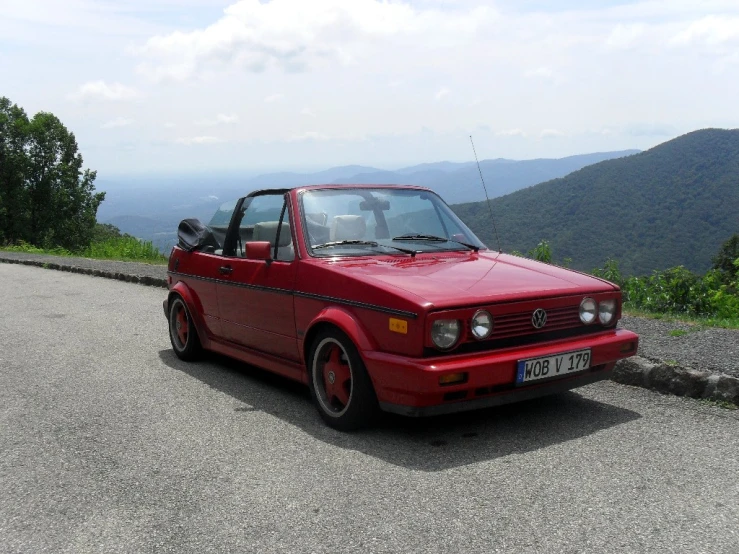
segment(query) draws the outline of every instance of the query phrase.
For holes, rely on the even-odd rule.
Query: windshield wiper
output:
[[[417,241],[440,242],[451,242],[459,244],[468,248],[476,252],[480,250],[478,246],[455,240],[433,235],[421,234],[407,234],[391,238],[394,241]]]
[[[353,240],[343,240],[339,241],[333,241],[317,245],[311,247],[313,250],[331,247],[349,245],[361,245],[377,247],[379,245],[376,241]]]
[[[312,247],[313,250],[338,246],[354,245],[389,248],[397,250],[401,252],[409,254],[414,258],[418,251],[389,245],[380,244],[374,241],[354,240],[343,240],[341,241],[334,241],[321,244]]]

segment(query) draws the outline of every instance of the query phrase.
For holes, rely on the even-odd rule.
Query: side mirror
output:
[[[269,241],[249,241],[244,243],[246,257],[247,259],[271,261],[272,250],[273,248]]]

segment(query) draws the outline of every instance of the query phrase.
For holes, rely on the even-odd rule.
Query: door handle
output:
[[[219,273],[222,275],[224,275],[231,274],[233,270],[231,266],[221,266],[219,269]]]

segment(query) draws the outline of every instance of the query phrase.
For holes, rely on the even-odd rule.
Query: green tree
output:
[[[11,241],[24,237],[24,231],[27,227],[29,201],[25,184],[25,178],[27,165],[27,158],[25,150],[28,124],[28,119],[24,111],[16,105],[12,105],[7,98],[3,97],[0,100],[0,242]]]
[[[547,240],[541,240],[533,249],[529,251],[527,255],[532,258],[539,261],[547,263],[552,263],[552,255],[551,248]]]
[[[4,97],[0,99],[0,237],[4,241],[16,242],[21,240],[40,247],[59,246],[69,250],[77,250],[89,246],[95,226],[97,210],[106,193],[96,193],[94,183],[96,172],[82,169],[83,160],[74,137],[54,114],[39,112],[30,121],[24,111]]]
[[[108,240],[131,237],[127,233],[126,235],[122,234],[119,228],[111,224],[105,224],[97,223],[94,228],[93,233],[92,242],[104,242]]]
[[[739,234],[735,234],[723,243],[718,253],[712,260],[713,263],[712,268],[720,271],[730,278],[737,273],[736,261],[739,260]]]

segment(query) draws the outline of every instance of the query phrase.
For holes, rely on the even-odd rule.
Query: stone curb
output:
[[[638,355],[630,358],[619,361],[614,369],[612,380],[622,384],[642,387],[668,394],[728,402],[739,405],[739,378],[727,375],[685,368],[660,362],[653,362]]]
[[[32,260],[14,259],[4,258],[0,257],[0,262],[5,263],[27,265],[62,271],[77,273],[123,281],[143,285],[167,288],[167,280],[148,276],[131,275],[127,273],[111,272],[98,269],[84,268],[72,265],[68,265],[51,262],[44,262]]]
[[[617,383],[645,388],[668,394],[730,402],[739,406],[739,378],[726,375],[685,368],[660,362],[653,362],[639,355],[617,362],[611,379]],[[4,258],[0,257],[0,262],[35,266],[44,268],[90,275],[155,287],[167,288],[167,283],[165,279],[147,276],[141,276],[118,272],[111,272],[98,269],[85,268],[53,262]]]

